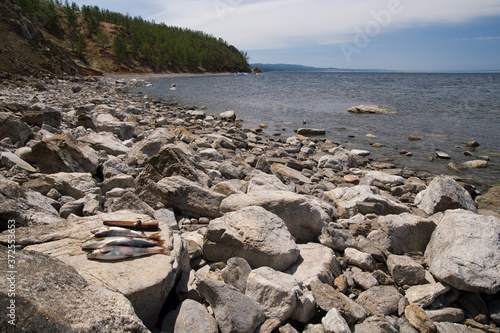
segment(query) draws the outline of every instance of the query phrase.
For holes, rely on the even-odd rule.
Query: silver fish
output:
[[[88,250],[95,249],[105,246],[110,245],[120,246],[141,247],[148,247],[161,246],[164,241],[160,240],[161,241],[147,239],[143,238],[119,237],[104,237],[100,238],[98,237],[94,237],[81,244],[82,249]]]
[[[134,231],[126,228],[110,226],[105,227],[101,227],[96,229],[91,230],[91,233],[94,234],[94,237],[125,237],[142,238],[155,240],[159,240],[161,236],[159,232],[155,233],[149,235],[142,232]]]
[[[105,246],[94,250],[86,256],[88,259],[101,260],[117,260],[136,257],[147,256],[151,255],[158,254],[170,255],[170,252],[165,248],[143,248],[120,246]]]

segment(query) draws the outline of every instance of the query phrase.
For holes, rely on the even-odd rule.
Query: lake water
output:
[[[276,130],[280,130],[282,138],[294,135],[293,130],[302,127],[321,128],[327,131],[325,137],[348,148],[367,149],[373,153],[369,156],[375,160],[393,160],[398,167],[408,166],[413,169],[435,173],[452,174],[446,167],[451,160],[439,160],[429,161],[427,157],[435,157],[435,149],[449,153],[452,162],[462,162],[486,155],[491,158],[486,169],[476,169],[461,175],[465,179],[483,185],[500,185],[500,74],[464,74],[394,73],[273,72],[260,75],[204,76],[150,79],[154,86],[139,88],[142,92],[182,106],[208,106],[207,114],[233,110],[244,120],[243,126],[252,128],[264,123],[269,126],[266,133],[270,136]],[[397,110],[399,114],[375,115],[351,114],[346,111],[349,107],[362,104],[376,104]],[[464,156],[465,142],[476,139],[480,144],[472,157]],[[400,156],[400,150],[412,151],[413,157]],[[408,141],[409,134],[423,137],[418,141]],[[381,143],[383,148],[373,148],[371,143]],[[176,84],[178,90],[173,91],[169,89],[172,84]],[[376,139],[368,139],[365,134],[374,134]]]

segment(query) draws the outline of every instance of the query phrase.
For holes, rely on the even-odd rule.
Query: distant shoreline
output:
[[[158,79],[164,78],[168,79],[169,78],[190,77],[211,76],[216,76],[233,75],[233,72],[207,72],[203,73],[141,73],[119,74],[104,74],[103,77],[108,78],[128,78],[145,79],[160,78]]]

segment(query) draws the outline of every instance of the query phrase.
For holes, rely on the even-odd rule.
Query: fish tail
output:
[[[155,240],[161,240],[161,236],[160,232],[157,232],[152,234],[148,237]]]
[[[157,239],[156,241],[158,245],[159,246],[163,248],[164,248],[164,246],[165,240],[161,239]]]
[[[158,254],[169,255],[171,255],[171,252],[166,248],[162,246],[163,247],[159,250]]]

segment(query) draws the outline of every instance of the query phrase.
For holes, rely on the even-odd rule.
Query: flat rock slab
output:
[[[458,289],[474,292],[481,292],[495,294],[500,290],[500,244],[498,239],[500,234],[500,219],[492,216],[485,216],[461,209],[446,211],[433,234],[425,253],[425,259],[431,272],[436,278],[453,286]]]
[[[143,333],[150,332],[136,315],[129,301],[120,293],[105,288],[101,285],[89,283],[79,274],[75,268],[51,256],[36,251],[16,250],[15,298],[8,297],[9,283],[7,269],[0,269],[0,305],[2,309],[2,315],[0,319],[0,325],[5,332],[10,331],[7,327],[13,327],[12,332],[52,332],[56,333],[71,332],[132,332]],[[15,327],[6,322],[10,320],[5,311],[14,298],[16,313]],[[3,266],[7,267],[7,247],[0,245],[0,254]]]
[[[156,255],[112,262],[88,260],[86,254],[81,248],[81,243],[91,234],[90,230],[103,226],[103,220],[136,220],[147,221],[151,219],[149,216],[125,211],[121,211],[109,214],[101,214],[86,218],[70,217],[66,224],[50,228],[42,225],[38,228],[25,228],[16,230],[18,237],[26,243],[34,243],[24,249],[42,252],[60,260],[75,268],[81,276],[88,281],[125,295],[131,302],[138,316],[142,319],[146,326],[151,327],[155,325],[164,302],[168,294],[173,287],[177,275],[181,273],[179,266],[183,267],[184,263],[179,262],[183,253],[180,239],[172,234],[170,228],[162,227],[161,234],[165,247],[171,251],[171,255]]]
[[[351,113],[366,114],[394,114],[399,112],[392,110],[388,108],[383,107],[379,105],[360,105],[358,106],[354,106],[347,109],[347,111]]]

